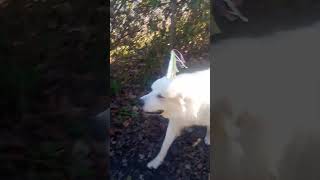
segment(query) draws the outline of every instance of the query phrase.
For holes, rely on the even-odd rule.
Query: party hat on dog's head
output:
[[[172,51],[171,49],[171,54],[169,63],[166,77],[169,79],[174,79],[176,76],[177,72],[179,72],[178,68],[177,67],[177,63],[176,65],[177,59],[179,63],[180,61],[181,67],[186,68],[188,67],[183,63],[185,63],[184,59],[181,53],[177,50],[173,49]],[[174,52],[177,51],[179,53],[180,57]]]

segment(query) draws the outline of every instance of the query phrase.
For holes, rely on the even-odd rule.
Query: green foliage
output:
[[[200,7],[201,3],[205,3],[204,2],[203,0],[191,0],[191,7],[194,9],[198,9]]]
[[[125,1],[117,1],[113,0],[111,3],[111,27],[110,31],[111,35],[111,58],[116,60],[125,57],[131,57],[139,55],[142,50],[144,55],[150,51],[147,50],[151,49],[158,48],[158,54],[162,54],[163,49],[167,50],[169,42],[170,16],[172,12],[170,1],[152,0],[147,0],[135,1],[131,0]],[[207,45],[209,37],[210,3],[208,0],[182,0],[177,2],[176,17],[176,37],[175,48],[182,50],[185,49],[192,49],[197,50]]]
[[[110,83],[111,95],[117,95],[120,91],[121,90],[120,83],[117,81],[113,79],[112,79]]]
[[[159,0],[149,0],[149,5],[153,8],[155,8],[160,5],[161,1]]]
[[[121,125],[128,120],[135,118],[138,118],[139,115],[138,112],[134,111],[132,111],[132,107],[138,103],[133,101],[129,103],[128,106],[123,106],[118,108],[116,114],[114,116],[117,118],[114,118],[112,123],[115,125]]]

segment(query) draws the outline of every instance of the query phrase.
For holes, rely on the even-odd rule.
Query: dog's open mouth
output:
[[[158,115],[162,114],[164,111],[162,110],[158,110],[160,111],[148,112],[143,112],[147,114]]]

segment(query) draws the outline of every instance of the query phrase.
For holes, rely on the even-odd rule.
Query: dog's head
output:
[[[142,108],[145,113],[154,114],[159,114],[166,118],[168,118],[172,116],[172,114],[181,114],[183,111],[184,104],[185,102],[180,90],[178,81],[175,80],[171,80],[165,77],[164,77],[157,80],[152,84],[151,88],[151,92],[144,96],[140,98],[140,104]]]

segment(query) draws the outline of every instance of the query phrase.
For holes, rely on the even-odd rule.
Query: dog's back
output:
[[[180,92],[182,96],[186,99],[188,107],[187,111],[191,113],[192,111],[193,115],[189,117],[196,117],[192,118],[195,125],[210,125],[210,68],[205,70],[199,71],[192,73],[187,73],[178,75],[176,79],[171,83],[173,84],[172,88]]]
[[[210,104],[210,69],[206,69],[206,70],[199,71],[192,73],[187,73],[178,75],[176,81],[175,79],[175,83],[180,84],[178,85],[182,88],[181,91],[185,96],[196,99],[197,98],[201,98],[202,103],[205,104]]]

